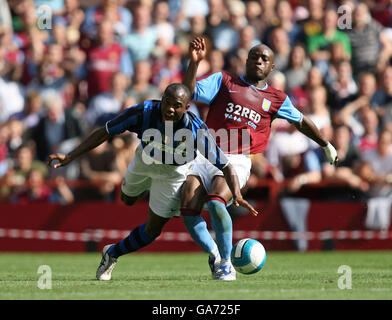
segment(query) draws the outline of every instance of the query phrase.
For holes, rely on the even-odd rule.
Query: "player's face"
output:
[[[269,48],[265,46],[258,46],[251,49],[248,56],[246,63],[246,73],[249,78],[259,81],[264,80],[273,69],[274,68],[273,59],[273,54]]]
[[[176,93],[174,94],[169,92],[164,94],[162,98],[161,111],[162,117],[162,121],[171,121],[176,122],[180,120],[189,107],[186,95],[184,92]]]

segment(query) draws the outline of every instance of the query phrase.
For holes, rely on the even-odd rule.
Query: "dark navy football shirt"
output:
[[[161,114],[161,101],[157,100],[147,100],[143,102],[128,108],[117,116],[106,123],[106,130],[111,135],[120,134],[128,130],[137,134],[145,153],[159,163],[167,164],[180,165],[189,162],[195,158],[197,150],[209,160],[214,165],[221,170],[228,164],[228,160],[223,151],[219,148],[204,122],[188,110],[175,126],[169,121],[163,122]]]

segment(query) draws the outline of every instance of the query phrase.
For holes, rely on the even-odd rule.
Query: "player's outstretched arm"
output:
[[[189,51],[190,61],[187,69],[184,75],[182,83],[187,86],[191,93],[191,96],[193,96],[195,88],[196,82],[196,75],[199,64],[206,56],[207,51],[206,50],[206,46],[205,41],[202,37],[197,37],[190,42]]]
[[[238,180],[237,174],[236,174],[234,169],[231,164],[229,164],[224,168],[222,169],[225,179],[232,193],[233,197],[233,202],[236,207],[241,206],[249,210],[254,216],[258,216],[258,212],[245,200],[242,197]]]
[[[320,145],[323,149],[330,164],[337,166],[338,162],[338,158],[336,149],[332,145],[332,144],[324,139],[316,126],[308,117],[304,115],[302,122],[295,124],[296,128],[302,133]]]
[[[105,127],[102,127],[92,132],[83,142],[67,155],[60,153],[50,154],[47,161],[47,165],[51,167],[56,168],[67,165],[72,161],[81,155],[93,149],[107,140],[110,136]],[[58,162],[53,165],[53,161],[58,161]]]

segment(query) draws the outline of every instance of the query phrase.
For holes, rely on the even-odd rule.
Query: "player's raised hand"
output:
[[[233,197],[233,202],[236,207],[241,206],[247,209],[251,212],[252,215],[256,216],[258,215],[258,211],[254,209],[254,207],[245,200],[241,197],[243,196],[236,196],[238,197]]]
[[[48,166],[55,168],[61,167],[66,165],[72,161],[72,159],[66,155],[61,153],[57,153],[49,155],[47,162],[46,162]],[[54,164],[52,162],[57,160],[58,162]]]
[[[197,63],[204,59],[205,58],[207,53],[205,41],[202,37],[197,37],[191,41],[189,46],[190,56],[193,62]]]

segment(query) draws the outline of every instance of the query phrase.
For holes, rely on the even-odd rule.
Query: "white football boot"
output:
[[[108,252],[107,254],[108,249],[113,245],[111,244],[104,246],[103,250],[102,251],[102,258],[99,266],[96,273],[96,278],[99,280],[106,280],[106,281],[111,279],[111,273],[117,262],[117,259],[109,256]]]
[[[223,264],[221,264],[216,273],[216,278],[217,280],[232,281],[236,280],[236,271],[231,263],[232,262],[227,262]]]
[[[220,260],[221,262],[220,256],[217,256],[217,257],[209,255],[208,261],[209,265],[212,275],[212,279],[217,280],[220,274],[218,273],[220,265]]]

